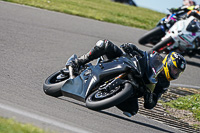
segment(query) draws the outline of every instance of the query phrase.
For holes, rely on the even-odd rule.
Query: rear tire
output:
[[[125,83],[120,89],[120,91],[115,92],[112,96],[103,98],[104,99],[96,98],[96,95],[99,95],[97,94],[101,92],[98,90],[89,95],[86,100],[86,105],[89,109],[96,110],[96,111],[106,109],[114,106],[119,104],[120,103],[124,101],[128,98],[133,94],[133,88],[131,84],[129,83]]]
[[[164,37],[165,33],[161,27],[162,26],[157,26],[159,27],[156,27],[153,29],[144,34],[139,40],[138,42],[143,45],[144,45],[148,43],[156,44],[157,43],[161,40],[162,37]]]
[[[174,41],[172,37],[170,37],[156,44],[152,49],[154,51],[156,51],[160,53],[160,52],[165,51],[166,47],[167,49],[167,44],[170,43],[174,43]],[[164,48],[161,50],[159,49]]]
[[[61,75],[60,71],[56,72],[51,75],[46,79],[44,84],[43,85],[43,90],[45,94],[55,97],[59,97],[62,96],[61,88],[66,81],[69,77],[70,76],[67,76],[64,78],[60,80],[57,80],[57,76]]]

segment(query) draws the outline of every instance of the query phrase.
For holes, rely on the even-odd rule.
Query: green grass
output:
[[[45,131],[30,124],[23,124],[19,123],[12,119],[7,119],[0,117],[0,133],[46,133]]]
[[[188,110],[193,113],[195,118],[199,121],[200,121],[200,94],[194,94],[196,95],[192,95],[178,98],[178,99],[170,101],[171,102],[163,103],[167,106],[172,107],[170,108],[175,108],[183,110]]]
[[[156,25],[159,20],[165,16],[165,14],[154,11],[153,11],[149,9],[122,4],[115,2],[110,1],[112,0],[2,0],[4,1],[17,3],[32,6],[50,10],[61,12],[74,15],[85,17],[108,22],[115,23],[127,26],[140,28],[150,30],[148,29],[152,29]]]

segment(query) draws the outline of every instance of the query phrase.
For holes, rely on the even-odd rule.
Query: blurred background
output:
[[[137,6],[142,7],[148,8],[150,9],[164,13],[169,13],[167,9],[173,8],[177,8],[183,5],[183,0],[115,0],[113,1],[120,2],[124,2],[128,4]],[[193,1],[197,3],[195,4],[200,4],[200,0],[195,0]],[[184,0],[189,2],[191,0]]]

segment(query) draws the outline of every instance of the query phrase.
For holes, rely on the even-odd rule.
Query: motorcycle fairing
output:
[[[82,98],[83,100],[83,96],[81,94],[83,90],[82,91],[83,87],[82,89],[83,84],[81,79],[80,76],[75,77],[77,78],[72,79],[68,79],[62,87],[61,90],[63,95],[69,97],[76,99],[80,101],[83,101]]]
[[[61,90],[64,96],[70,97],[80,101],[82,101],[84,102],[86,98],[93,90],[97,84],[98,83],[102,80],[108,78],[106,77],[111,77],[113,78],[118,74],[122,73],[128,69],[132,68],[134,64],[133,64],[131,60],[127,58],[122,56],[109,62],[102,62],[98,64],[95,66],[90,66],[74,79],[68,79],[62,87]]]
[[[186,31],[187,25],[188,25],[196,18],[192,16],[191,17],[185,20],[181,20],[177,22],[174,24],[166,35],[162,40],[171,36],[175,41],[175,43],[174,44],[169,46],[168,49],[171,50],[169,49],[174,49],[179,48],[179,50],[183,51],[191,49],[194,49],[193,41],[195,40],[197,36],[199,36],[200,33],[198,32],[197,31],[194,35],[193,33],[188,31],[187,29]]]

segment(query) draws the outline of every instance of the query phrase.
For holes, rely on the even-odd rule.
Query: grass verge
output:
[[[169,113],[176,116],[177,117],[184,120],[185,119],[189,124],[194,126],[196,128],[200,128],[200,94],[193,94],[195,95],[190,95],[182,97],[177,98],[176,100],[172,100],[168,102],[164,103],[162,103]]]
[[[0,133],[45,133],[47,132],[30,124],[23,124],[19,123],[12,119],[7,119],[0,117]]]
[[[159,20],[165,16],[165,14],[154,11],[149,9],[122,4],[115,2],[110,1],[112,0],[2,0],[4,1],[17,3],[36,7],[60,12],[75,15],[94,19],[98,20],[103,21],[119,24],[132,27],[140,28],[148,30],[153,28]]]

